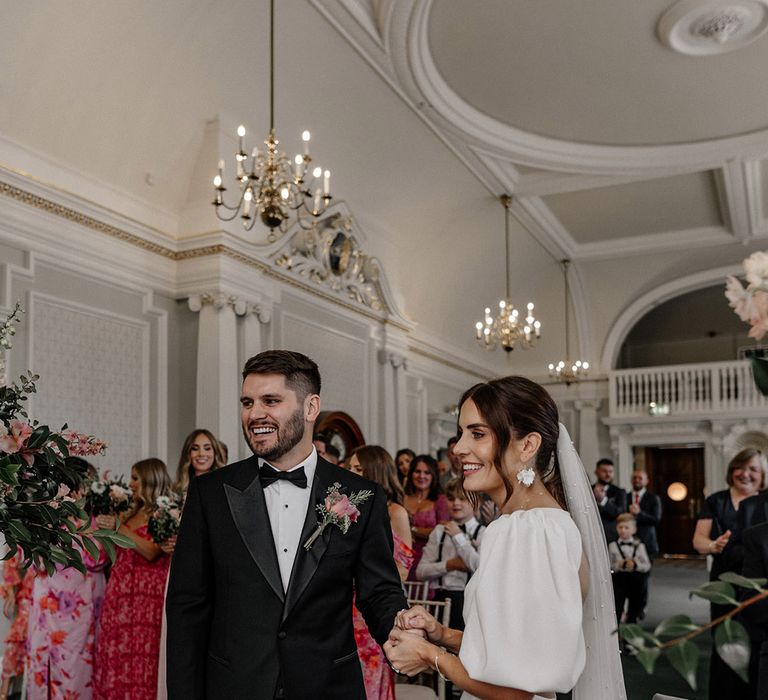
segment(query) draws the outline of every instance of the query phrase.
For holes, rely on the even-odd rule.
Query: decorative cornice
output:
[[[373,320],[407,331],[413,330],[405,323],[384,310],[376,310],[333,293],[330,289],[328,291],[306,279],[272,266],[255,257],[224,244],[216,244],[181,250],[151,242],[139,236],[10,184],[0,181],[0,195],[61,218],[159,256],[176,262],[219,255],[228,257],[294,287]]]

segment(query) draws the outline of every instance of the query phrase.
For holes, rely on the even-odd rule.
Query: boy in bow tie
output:
[[[627,603],[626,623],[636,623],[643,607],[643,593],[645,582],[652,566],[645,545],[637,536],[637,524],[634,515],[627,513],[617,516],[616,525],[618,540],[609,543],[608,548],[612,573],[617,620],[621,621],[625,605]]]

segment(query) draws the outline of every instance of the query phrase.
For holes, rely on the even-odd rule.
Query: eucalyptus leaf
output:
[[[750,588],[758,591],[762,591],[764,586],[768,583],[768,579],[753,579],[745,577],[734,572],[725,572],[719,576],[719,580],[744,588]]]
[[[688,640],[684,641],[669,648],[667,653],[669,660],[672,665],[685,680],[694,691],[697,689],[696,673],[699,657],[699,651],[695,644]]]
[[[638,651],[637,650],[636,657],[648,674],[652,674],[654,671],[656,663],[661,654],[661,649],[655,648],[645,648]]]
[[[748,633],[741,623],[729,618],[715,628],[714,633],[714,642],[717,652],[725,663],[737,673],[744,681],[748,683],[748,673],[751,645]]]
[[[698,629],[698,625],[694,624],[690,617],[685,615],[676,615],[661,621],[654,631],[654,635],[659,636],[669,636],[674,637],[683,636],[694,630]]]
[[[730,584],[723,581],[709,582],[690,592],[690,596],[697,596],[716,603],[739,606],[734,587]]]
[[[100,560],[101,553],[97,544],[92,538],[88,536],[84,536],[82,539],[82,543],[85,549],[92,559],[96,562]]]

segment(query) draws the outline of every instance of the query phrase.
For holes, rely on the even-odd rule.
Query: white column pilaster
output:
[[[599,433],[598,412],[601,406],[601,400],[597,399],[574,401],[574,406],[579,413],[579,454],[589,474],[600,457],[599,450]]]

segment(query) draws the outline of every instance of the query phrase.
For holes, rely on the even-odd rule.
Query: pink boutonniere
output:
[[[357,522],[360,512],[356,505],[364,502],[374,494],[372,490],[363,490],[355,492],[348,496],[340,493],[341,484],[337,482],[328,488],[323,504],[316,505],[320,518],[317,528],[302,546],[308,551],[327,526],[331,524],[336,525],[345,535],[353,523]]]

